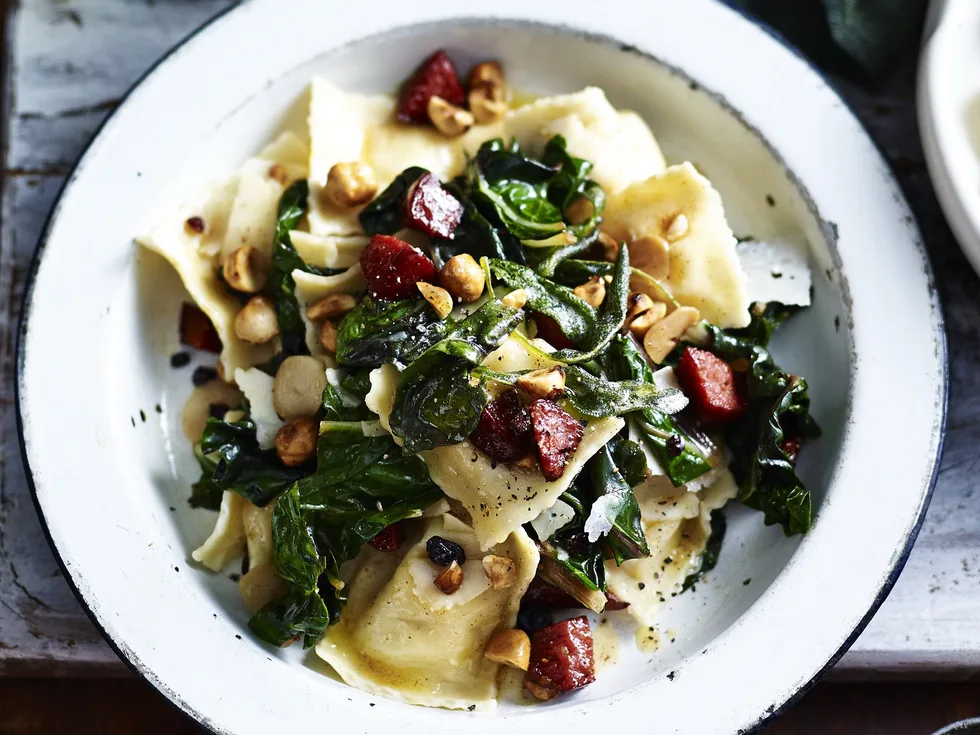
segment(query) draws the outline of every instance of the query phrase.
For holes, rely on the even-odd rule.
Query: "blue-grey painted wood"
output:
[[[0,436],[3,449],[0,465],[0,674],[122,673],[124,669],[93,628],[71,594],[44,539],[27,488],[17,443],[13,398],[14,335],[26,271],[43,222],[67,172],[90,136],[137,77],[173,44],[212,15],[232,4],[229,0],[72,0],[56,3],[45,0],[24,0],[8,19],[4,95],[6,129],[0,223]],[[951,364],[949,431],[938,485],[928,517],[902,578],[867,630],[837,667],[837,675],[849,677],[899,673],[955,676],[980,670],[980,629],[974,622],[980,603],[980,493],[974,493],[980,431],[980,282],[956,246],[936,202],[919,149],[914,110],[914,66],[911,59],[886,88],[872,95],[845,84],[840,87],[894,164],[929,246],[947,318]],[[881,487],[882,503],[888,502],[888,488]]]

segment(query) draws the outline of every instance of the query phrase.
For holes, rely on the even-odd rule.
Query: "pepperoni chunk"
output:
[[[551,625],[535,633],[531,645],[530,663],[525,678],[525,686],[537,699],[548,700],[561,693],[574,690],[592,683],[595,679],[593,641],[588,622],[584,615]]]
[[[576,346],[564,333],[556,320],[542,313],[532,311],[531,315],[537,327],[537,337],[543,339],[557,349],[570,349]]]
[[[428,118],[427,109],[431,96],[438,96],[459,107],[465,103],[465,94],[453,62],[444,51],[440,50],[434,53],[419,66],[411,78],[403,85],[397,109],[397,119],[403,122],[426,122]]]
[[[222,343],[212,323],[206,314],[194,304],[183,302],[181,311],[179,331],[181,343],[198,349],[220,354],[222,348]]]
[[[554,402],[544,399],[539,399],[532,402],[530,406],[531,422],[544,476],[550,482],[562,477],[569,459],[576,449],[583,437],[584,429],[582,424]]]
[[[421,297],[415,283],[422,281],[436,283],[436,269],[432,261],[419,250],[408,243],[392,236],[375,234],[360,255],[360,263],[368,290],[374,298],[384,300],[397,300]]]
[[[404,536],[400,527],[396,524],[392,524],[385,528],[373,538],[369,542],[370,545],[379,551],[386,552],[392,552],[398,549],[404,541]]]
[[[451,239],[455,230],[463,215],[464,207],[455,197],[443,188],[438,178],[430,173],[426,173],[413,185],[406,198],[405,207],[406,225],[423,232],[430,236]]]
[[[700,421],[707,425],[721,425],[730,423],[736,420],[743,414],[747,407],[744,393],[731,366],[711,352],[688,346],[682,356],[675,370],[677,378],[684,392],[690,399],[695,412]]]
[[[485,406],[477,427],[470,438],[474,445],[497,462],[509,463],[515,462],[530,453],[535,448],[530,416],[524,407],[516,390],[509,390]]]

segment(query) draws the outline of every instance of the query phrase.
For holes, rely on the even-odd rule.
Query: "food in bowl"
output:
[[[501,65],[491,61],[474,66],[463,85],[449,56],[439,50],[421,65],[394,98],[343,91],[322,77],[312,81],[308,138],[287,131],[235,172],[181,205],[138,240],[173,263],[194,303],[181,307],[181,341],[219,356],[216,370],[198,369],[182,425],[202,468],[189,502],[218,513],[214,530],[191,557],[215,573],[244,558],[240,588],[254,634],[272,645],[312,647],[348,684],[415,704],[473,710],[494,706],[502,668],[524,671],[525,690],[541,701],[586,686],[596,678],[592,633],[586,612],[616,612],[653,627],[659,608],[697,583],[715,563],[726,531],[722,506],[735,498],[793,535],[810,529],[812,499],[794,469],[803,444],[817,436],[805,379],[780,369],[766,348],[773,330],[811,299],[806,259],[788,244],[738,241],[727,223],[720,196],[690,162],[667,166],[648,124],[632,112],[617,111],[597,87],[513,106]]]

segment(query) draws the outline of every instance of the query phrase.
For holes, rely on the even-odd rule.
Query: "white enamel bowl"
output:
[[[80,599],[120,655],[170,699],[216,732],[244,734],[300,731],[433,733],[449,728],[469,734],[540,729],[568,733],[588,726],[618,731],[649,721],[659,733],[718,735],[751,731],[800,692],[848,646],[889,591],[910,549],[935,478],[945,410],[945,347],[939,307],[917,229],[887,166],[857,121],[819,76],[767,34],[719,4],[705,0],[593,3],[576,0],[470,2],[465,12],[510,20],[451,19],[461,12],[458,3],[376,1],[363,11],[301,0],[254,0],[223,16],[184,44],[138,86],[89,147],[57,206],[39,251],[20,344],[19,405],[25,455],[48,534]],[[627,637],[619,666],[602,671],[594,686],[539,707],[502,706],[493,717],[415,708],[366,695],[331,678],[299,650],[273,651],[251,638],[235,583],[188,564],[189,551],[205,537],[214,515],[189,509],[185,499],[198,471],[178,428],[180,406],[190,389],[189,368],[171,370],[181,285],[157,257],[137,251],[131,240],[167,205],[251,155],[290,117],[301,120],[305,84],[317,72],[353,89],[390,90],[424,55],[441,46],[465,66],[478,59],[501,58],[515,87],[530,93],[570,92],[588,84],[602,85],[615,105],[636,109],[650,122],[671,161],[693,160],[720,189],[737,234],[791,238],[809,247],[814,274],[814,306],[780,334],[775,350],[782,363],[808,377],[823,438],[806,452],[801,472],[815,494],[815,525],[808,537],[788,539],[754,513],[734,506],[720,566],[696,592],[678,597],[664,617],[664,644],[655,654],[639,654]]]
[[[923,148],[931,178],[944,213],[961,247],[976,271],[980,274],[980,4],[972,0],[934,0],[930,6],[924,45],[920,60],[918,83],[918,112]]]

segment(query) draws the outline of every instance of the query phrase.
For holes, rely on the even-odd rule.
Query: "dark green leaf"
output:
[[[518,264],[496,259],[489,261],[492,274],[513,289],[523,289],[528,295],[526,308],[546,315],[554,319],[561,327],[565,335],[576,344],[582,344],[597,322],[597,311],[573,294],[572,290],[543,277],[530,268]]]
[[[602,539],[603,545],[618,565],[627,560],[649,556],[649,551],[642,526],[639,506],[630,486],[620,472],[613,459],[608,443],[598,451],[588,462],[587,469],[593,495],[593,503],[584,529],[589,535],[590,542]]]
[[[410,363],[443,337],[448,326],[447,322],[440,321],[434,311],[424,299],[389,302],[376,301],[368,295],[364,297],[355,309],[343,319],[338,328],[336,356],[339,364],[366,367],[377,367],[390,362]]]
[[[198,481],[192,484],[192,492],[189,502],[192,508],[202,508],[215,511],[219,510],[224,490],[213,481],[213,474],[217,461],[204,455],[200,452],[200,447],[196,445],[194,449],[195,455],[199,462],[201,469],[201,475]]]
[[[355,369],[341,381],[341,387],[351,394],[363,399],[367,395],[371,388],[370,373],[373,371],[371,367]]]
[[[628,248],[622,246],[619,250],[613,272],[612,280],[606,290],[606,295],[601,306],[596,323],[588,331],[581,343],[581,350],[566,349],[557,351],[553,356],[555,360],[569,364],[586,362],[594,359],[599,355],[622,328],[626,317],[630,278],[631,273]]]
[[[634,488],[643,483],[647,478],[649,469],[646,456],[641,448],[637,443],[627,439],[617,437],[609,442],[613,450],[613,457],[616,465],[629,485]]]
[[[311,648],[329,624],[331,615],[322,598],[314,592],[304,594],[291,594],[283,598],[269,603],[249,620],[249,627],[261,640],[280,647],[284,646],[298,639],[302,639],[305,650]]]
[[[586,222],[568,228],[580,239],[590,233],[598,234],[597,229],[601,221],[605,203],[605,193],[601,186],[587,177],[594,166],[591,162],[571,156],[567,151],[567,144],[563,136],[557,134],[546,145],[542,158],[542,164],[559,171],[550,181],[548,187],[548,197],[562,212],[566,212],[570,204],[580,197],[585,197],[592,203],[593,211],[592,217]]]
[[[368,235],[383,234],[391,235],[403,228],[405,198],[408,190],[415,182],[430,171],[420,167],[414,166],[406,169],[380,194],[361,211],[359,218],[362,228]]]
[[[495,299],[487,302],[473,313],[450,327],[444,340],[433,346],[401,373],[390,420],[393,432],[404,440],[404,451],[411,453],[462,442],[475,429],[481,413],[489,400],[489,395],[481,384],[472,385],[470,379],[473,369],[514,330],[521,320],[522,312]]]
[[[732,336],[763,348],[767,347],[773,333],[783,322],[800,310],[800,306],[786,305],[776,302],[766,304],[757,302],[750,307],[751,323],[745,328],[730,330]]]
[[[364,403],[363,396],[356,395],[348,391],[343,385],[336,386],[328,383],[322,394],[322,403],[324,411],[324,420],[333,421],[359,421],[371,419],[373,415]]]
[[[553,276],[556,269],[562,262],[584,252],[593,246],[598,239],[599,230],[595,227],[591,232],[581,237],[574,243],[570,245],[558,246],[547,248],[531,248],[526,251],[527,264],[542,276],[549,278]]]
[[[279,460],[275,450],[261,450],[258,445],[255,426],[250,419],[229,423],[210,417],[201,438],[200,451],[210,461],[215,463],[210,477],[214,485],[222,490],[233,490],[257,506],[264,507],[298,479],[309,473],[311,469],[304,467],[286,467]]]
[[[683,583],[682,592],[692,588],[700,581],[704,574],[714,569],[717,564],[725,535],[727,524],[725,516],[721,510],[713,510],[710,517],[710,534],[700,560],[697,570],[688,575]]]
[[[306,264],[292,245],[289,232],[297,227],[307,209],[308,187],[306,180],[299,180],[287,188],[280,199],[273,245],[271,268],[266,290],[276,304],[283,355],[303,354],[306,350],[305,341],[305,325],[302,319],[298,302],[295,296],[295,282],[291,272],[298,270],[319,275],[331,275],[342,273],[343,269],[323,269]]]
[[[649,449],[672,482],[678,487],[709,471],[711,467],[690,436],[682,430],[669,413],[651,408],[631,414],[627,419],[633,435]],[[653,386],[653,371],[633,337],[620,335],[613,340],[603,357],[604,366],[611,377],[619,379],[629,379]],[[673,435],[679,435],[683,441],[683,447],[679,453],[668,448],[668,442]]]

